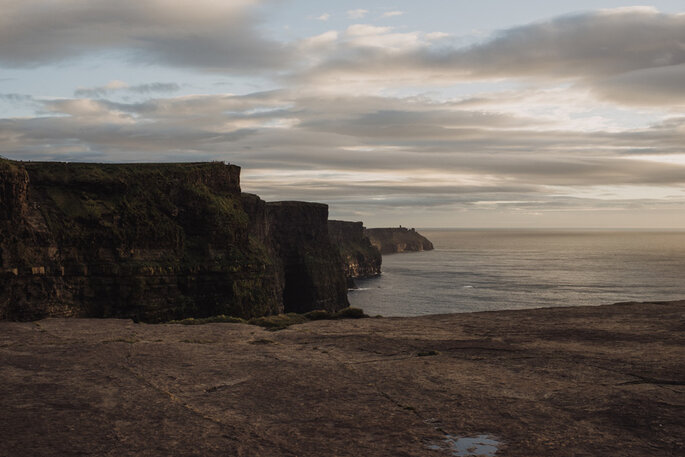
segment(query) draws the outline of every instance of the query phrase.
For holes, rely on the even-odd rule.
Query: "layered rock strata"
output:
[[[328,208],[325,204],[286,201],[267,203],[266,207],[270,229],[270,234],[276,253],[283,263],[285,276],[284,305],[285,312],[304,312],[314,309],[334,311],[348,305],[346,280],[343,272],[340,254],[330,241],[327,226]]]
[[[365,235],[370,239],[371,243],[379,249],[382,254],[388,254],[405,252],[410,251],[426,251],[434,248],[432,243],[426,238],[417,232],[413,228],[409,229],[402,227],[396,228],[374,228],[365,230]]]
[[[338,284],[343,276],[338,253],[328,242],[325,206],[291,201],[288,219],[255,196],[240,193],[240,167],[219,162],[175,164],[125,164],[29,163],[0,160],[0,319],[28,320],[51,316],[125,317],[154,322],[191,316],[198,317],[220,314],[251,317],[277,313],[292,309],[305,310],[321,308],[336,310],[347,305],[344,287],[342,294]],[[292,252],[310,254],[318,260],[298,261]],[[316,291],[294,295],[291,291],[312,286]],[[297,305],[291,304],[290,296],[297,296]]]
[[[348,279],[365,279],[375,277],[381,274],[382,257],[378,248],[372,245],[369,239],[364,232],[363,222],[351,222],[347,221],[329,220],[328,225],[329,235],[333,244],[337,246],[341,253],[343,268]]]

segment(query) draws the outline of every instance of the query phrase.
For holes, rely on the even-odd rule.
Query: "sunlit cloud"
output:
[[[70,2],[70,9],[47,0],[39,0],[30,7],[26,2],[8,1],[0,22],[0,63],[7,68],[39,67],[113,53],[134,63],[176,69],[203,75],[221,75],[223,85],[197,89],[181,78],[134,79],[118,73],[71,89],[60,97],[8,91],[0,94],[0,104],[10,112],[20,106],[23,114],[0,118],[0,155],[27,160],[146,161],[226,160],[243,166],[243,188],[271,200],[296,199],[324,201],[332,205],[332,215],[369,218],[371,224],[416,213],[441,223],[461,224],[456,215],[474,216],[473,221],[492,221],[504,214],[512,220],[552,217],[565,221],[584,212],[660,211],[663,217],[685,208],[685,85],[685,14],[664,14],[650,7],[621,8],[567,15],[500,30],[465,48],[451,34],[379,20],[403,15],[402,11],[348,10],[344,26],[318,10],[298,16],[313,30],[308,34],[280,40],[262,26],[268,0],[228,2],[205,0],[192,6],[159,2]],[[236,90],[233,78],[244,76],[265,78],[271,91]]]
[[[180,86],[175,83],[164,83],[158,82],[142,84],[131,86],[124,82],[117,80],[113,80],[103,86],[86,88],[80,87],[74,91],[74,95],[78,97],[101,97],[118,92],[124,91],[141,94],[149,94],[158,92],[163,93],[170,93],[180,90]]]
[[[358,19],[362,18],[367,15],[369,11],[365,9],[356,9],[352,10],[348,10],[347,12],[347,16],[352,19]]]
[[[622,8],[563,17],[501,31],[484,42],[465,48],[451,48],[440,45],[439,39],[446,36],[413,32],[397,32],[388,27],[356,25],[341,36],[337,52],[299,75],[305,83],[324,83],[328,80],[346,81],[358,89],[410,84],[422,80],[424,84],[447,85],[462,81],[510,79],[528,80],[535,84],[570,83],[593,90],[601,98],[628,105],[649,105],[682,104],[685,57],[685,14],[661,14],[650,8]],[[353,36],[363,36],[364,40],[355,40]],[[637,29],[640,39],[635,40]]]

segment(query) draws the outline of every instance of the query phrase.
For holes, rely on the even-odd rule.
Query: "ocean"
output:
[[[371,315],[402,316],[562,306],[596,305],[627,301],[648,301],[685,299],[685,231],[663,231],[549,230],[543,229],[521,230],[424,230],[418,231],[432,241],[435,247],[433,251],[387,255],[383,256],[382,275],[378,278],[356,281],[359,288],[349,292],[350,303]]]

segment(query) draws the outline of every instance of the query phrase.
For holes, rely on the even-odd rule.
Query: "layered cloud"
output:
[[[459,102],[449,103],[427,99],[359,96],[354,98],[311,96],[293,91],[275,91],[241,96],[209,95],[153,99],[138,103],[124,103],[98,99],[40,100],[45,117],[5,120],[0,125],[4,150],[14,155],[34,159],[81,159],[98,155],[107,160],[118,158],[132,160],[142,152],[153,153],[151,160],[159,158],[185,160],[200,157],[225,159],[254,168],[274,167],[288,169],[396,172],[407,169],[449,176],[472,176],[472,182],[520,185],[569,186],[685,183],[684,169],[667,162],[636,160],[644,157],[682,154],[685,141],[685,118],[676,118],[644,128],[617,131],[564,129],[563,122],[464,108]],[[40,148],[40,144],[59,146],[56,152]],[[72,154],[64,156],[69,145],[76,146]]]
[[[466,69],[472,76],[487,76],[504,77],[521,76],[565,78],[587,78],[606,77],[649,68],[672,66],[685,63],[685,14],[672,15],[662,14],[650,8],[621,8],[558,18],[550,21],[524,26],[503,31],[487,42],[467,49],[450,52],[429,58],[435,65]]]
[[[157,0],[144,2],[124,0],[115,3],[103,0],[25,1],[9,0],[4,2],[0,25],[0,62],[7,67],[29,67],[102,52],[119,53],[127,58],[150,64],[159,64],[236,74],[268,73],[277,82],[289,75],[286,83],[340,88],[343,81],[358,89],[410,84],[453,84],[459,81],[518,79],[526,80],[568,82],[590,88],[600,97],[628,105],[658,105],[684,102],[682,82],[685,78],[685,14],[665,14],[649,7],[622,8],[571,15],[503,30],[472,46],[459,48],[446,33],[410,31],[364,24],[353,24],[341,31],[334,30],[296,42],[285,43],[266,38],[259,30],[260,19],[255,7],[268,0],[242,0],[227,2],[201,0],[192,3]],[[370,11],[358,9],[346,12],[351,19],[363,19]],[[383,16],[399,16],[401,11],[388,11]]]
[[[0,155],[27,160],[154,161],[225,160],[244,166],[244,187],[269,199],[305,199],[331,202],[335,216],[364,219],[371,224],[402,222],[405,214],[430,214],[434,225],[459,223],[454,215],[540,214],[659,211],[665,218],[685,207],[685,85],[685,14],[663,14],[649,8],[626,8],[571,15],[505,30],[465,48],[445,33],[359,23],[369,11],[349,11],[346,27],[286,43],[266,38],[259,30],[258,1],[225,2],[202,0],[190,7],[185,2],[79,1],[39,2],[9,2],[0,20],[0,63],[11,68],[36,66],[104,52],[166,66],[178,66],[205,74],[266,76],[277,90],[238,94],[210,93],[184,95],[187,83],[166,78],[135,84],[116,80],[73,89],[73,97],[51,98],[15,93],[0,94],[0,103],[26,106],[35,115],[0,118]],[[390,11],[385,17],[400,17],[399,11]]]
[[[626,104],[661,104],[665,101],[683,103],[683,82],[685,78],[685,14],[663,14],[651,8],[638,7],[608,10],[567,16],[501,31],[485,41],[466,48],[445,45],[444,34],[397,32],[387,27],[353,26],[334,43],[329,43],[328,57],[298,76],[308,83],[321,83],[330,80],[356,82],[362,81],[373,82],[379,87],[416,81],[439,84],[452,84],[457,81],[516,79],[548,83],[568,82],[591,88],[600,96]],[[364,39],[354,39],[361,34]]]
[[[257,30],[258,21],[253,8],[261,1],[255,0],[233,0],[229,1],[199,0],[192,2],[157,0],[120,0],[115,2],[104,0],[39,0],[28,2],[20,0],[5,0],[0,18],[0,63],[10,67],[30,67],[103,52],[118,53],[145,64],[161,64],[210,70],[245,73],[282,67],[290,59],[287,46],[265,38]]]
[[[150,161],[225,160],[244,166],[244,188],[271,200],[300,199],[323,201],[332,205],[332,215],[362,219],[373,225],[402,219],[408,212],[447,221],[445,212],[458,219],[463,212],[482,216],[481,223],[495,223],[494,214],[532,215],[563,212],[661,210],[668,214],[685,204],[685,162],[681,151],[685,140],[685,119],[676,119],[649,127],[615,132],[538,129],[535,119],[464,109],[460,105],[413,98],[359,97],[355,100],[307,96],[287,90],[238,96],[212,95],[153,99],[140,103],[122,103],[99,99],[78,99],[33,101],[42,105],[43,117],[0,121],[0,143],[6,156],[33,160]]]
[[[79,88],[73,94],[78,97],[95,98],[103,97],[118,92],[128,92],[140,94],[163,93],[169,93],[179,91],[181,86],[176,83],[166,83],[158,82],[148,83],[131,86],[124,82],[118,80],[114,80],[102,86],[95,87]]]

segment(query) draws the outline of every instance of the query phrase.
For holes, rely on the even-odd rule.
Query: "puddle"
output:
[[[427,447],[432,450],[440,450],[450,452],[452,456],[463,457],[494,457],[498,449],[500,442],[493,437],[488,435],[481,435],[474,437],[462,437],[451,435],[445,435],[443,442],[439,444],[431,444]]]

